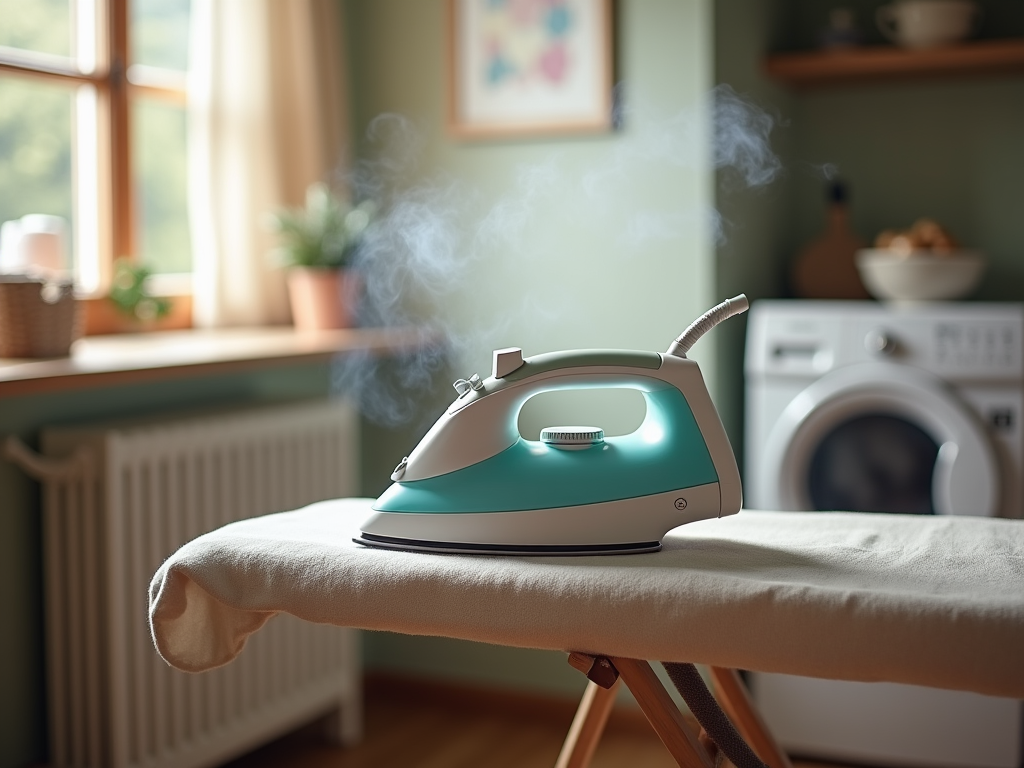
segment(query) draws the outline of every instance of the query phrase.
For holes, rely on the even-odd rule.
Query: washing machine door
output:
[[[995,516],[999,501],[999,477],[995,452],[979,421],[943,382],[930,374],[904,366],[867,364],[840,369],[820,378],[792,400],[771,432],[765,446],[764,467],[760,480],[766,508],[785,510],[841,510],[874,512]]]

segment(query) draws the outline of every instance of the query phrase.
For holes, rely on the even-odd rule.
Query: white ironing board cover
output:
[[[661,553],[598,557],[512,557],[421,554],[365,548],[352,541],[373,500],[343,499],[231,524],[188,543],[161,565],[150,586],[150,621],[156,647],[167,662],[181,670],[200,671],[226,664],[242,652],[247,638],[280,611],[314,622],[411,634],[445,636],[511,646],[582,651],[659,661],[690,661],[726,667],[852,680],[902,682],[1024,698],[1024,522],[992,519],[827,513],[742,512],[735,516],[681,526],[666,536]]]

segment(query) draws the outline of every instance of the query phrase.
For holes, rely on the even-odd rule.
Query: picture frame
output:
[[[605,132],[613,128],[613,81],[612,0],[449,0],[448,129],[456,138],[475,139]]]

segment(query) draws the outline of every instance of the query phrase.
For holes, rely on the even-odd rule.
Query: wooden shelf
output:
[[[87,337],[74,342],[70,357],[36,360],[0,359],[0,398],[209,375],[216,375],[328,360],[338,355],[356,352],[386,355],[438,343],[438,339],[411,328],[379,329],[353,329],[304,333],[284,327],[213,330],[172,331]]]
[[[913,79],[967,75],[984,75],[1019,72],[1024,74],[1024,37],[982,41],[934,49],[910,50],[886,45],[843,50],[784,53],[770,55],[765,61],[765,70],[770,77],[796,87],[813,87],[847,83],[887,80],[892,78]]]

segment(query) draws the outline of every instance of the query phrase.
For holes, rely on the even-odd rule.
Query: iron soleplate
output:
[[[578,556],[631,554],[657,552],[662,548],[661,541],[617,544],[553,545],[488,544],[449,542],[441,542],[385,536],[361,532],[361,536],[353,538],[353,542],[370,547],[394,550],[449,554],[541,556]]]

